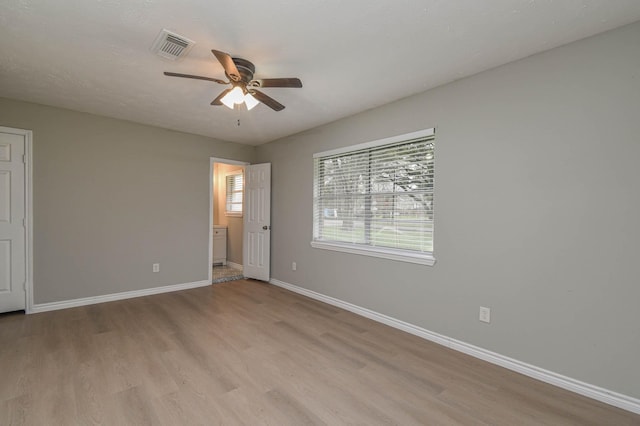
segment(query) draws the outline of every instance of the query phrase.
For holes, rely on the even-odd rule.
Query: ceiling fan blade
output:
[[[219,51],[211,49],[211,51],[221,64],[229,78],[234,81],[239,81],[241,77],[239,72],[234,62],[230,55],[224,52]]]
[[[204,80],[208,81],[212,81],[221,84],[228,84],[230,83],[219,79],[201,76],[192,75],[169,72],[164,72],[164,75],[168,76],[179,77],[187,78]]]
[[[211,103],[211,105],[222,105],[221,99],[228,93],[233,89],[231,87],[230,89],[226,89],[219,94]]]
[[[260,79],[252,80],[250,83],[251,86],[256,87],[266,88],[271,87],[296,88],[301,88],[302,84],[301,80],[297,78],[268,78],[266,79]]]
[[[257,90],[250,90],[250,92],[257,100],[266,105],[275,111],[279,111],[284,110],[285,106],[279,103],[279,102],[265,94]]]

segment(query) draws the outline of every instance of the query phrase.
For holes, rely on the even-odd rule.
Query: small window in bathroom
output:
[[[225,216],[242,216],[243,210],[243,172],[239,170],[230,173],[225,176],[226,184],[226,203]]]

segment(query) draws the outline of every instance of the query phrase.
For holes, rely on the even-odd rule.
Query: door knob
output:
[[[271,227],[266,225],[265,225],[261,228],[264,230],[270,230]]]

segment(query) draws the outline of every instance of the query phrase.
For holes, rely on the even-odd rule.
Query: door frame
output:
[[[0,126],[0,131],[7,133],[23,136],[24,138],[24,186],[24,208],[25,215],[24,219],[25,237],[25,248],[24,252],[25,262],[25,311],[27,315],[33,313],[33,307],[34,303],[33,294],[33,179],[32,146],[33,132],[29,130]]]
[[[213,251],[212,247],[213,241],[213,217],[214,189],[214,163],[221,163],[235,165],[247,166],[251,164],[249,162],[227,159],[216,157],[210,157],[209,174],[209,238],[208,249],[209,253],[208,260],[208,280],[212,285],[213,281],[212,261],[213,263]],[[243,198],[243,210],[246,199]],[[244,249],[243,254],[244,256]]]

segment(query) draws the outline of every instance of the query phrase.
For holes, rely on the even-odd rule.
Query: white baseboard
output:
[[[105,295],[76,299],[38,304],[34,304],[31,308],[28,313],[36,313],[76,307],[125,299],[183,290],[211,285],[210,280],[204,280],[195,282],[172,285],[157,287],[139,290],[129,291]]]
[[[497,353],[428,330],[377,312],[291,284],[272,278],[269,283],[289,290],[346,310],[436,343],[491,363],[576,393],[631,412],[640,414],[640,399],[634,398],[543,369]]]
[[[228,261],[227,262],[227,266],[228,266],[234,269],[243,270],[243,265],[241,264],[236,263]]]

